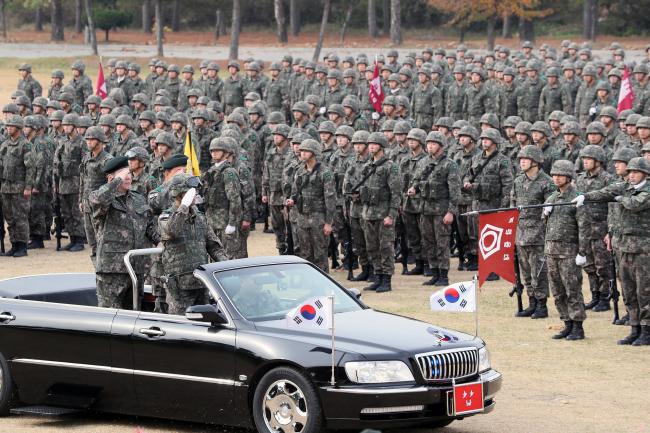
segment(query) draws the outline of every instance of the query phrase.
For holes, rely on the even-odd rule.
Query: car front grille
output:
[[[460,348],[426,353],[416,355],[416,359],[424,379],[430,381],[449,381],[453,379],[460,379],[471,376],[477,373],[478,369],[478,350],[474,348]]]

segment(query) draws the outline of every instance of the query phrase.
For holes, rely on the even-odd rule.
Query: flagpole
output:
[[[472,211],[460,214],[460,216],[469,216],[485,214],[492,213],[503,212],[515,210],[519,210],[549,207],[564,206],[576,206],[576,203],[572,202],[558,202],[554,203],[545,203],[530,205],[526,205],[514,207],[496,208],[493,209],[479,210]],[[603,203],[608,203],[608,201],[584,201],[583,205],[584,204]]]
[[[332,292],[330,296],[328,296],[331,302],[331,386],[334,387],[335,385],[335,337],[334,314],[334,293]]]
[[[478,304],[478,281],[476,273],[473,277],[474,288],[475,304],[475,337],[478,337],[479,328],[479,324],[478,311],[479,313]]]

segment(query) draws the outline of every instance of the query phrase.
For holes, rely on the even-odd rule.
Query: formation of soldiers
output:
[[[647,59],[637,64],[626,63],[624,49],[614,42],[607,60],[594,57],[589,46],[563,41],[559,50],[545,44],[536,51],[528,41],[516,52],[501,46],[481,57],[461,45],[455,50],[429,49],[402,57],[394,49],[376,57],[384,96],[381,113],[376,112],[368,95],[374,67],[365,54],[342,57],[330,52],[320,64],[287,55],[269,65],[260,60],[229,61],[223,79],[218,62],[203,60],[197,70],[152,58],[146,78],[137,64],[115,59],[108,62],[107,99],[96,97],[82,61],[72,63],[72,78],[64,85],[64,71],[54,70],[46,99],[28,64],[20,66],[19,87],[3,110],[5,118],[0,156],[3,208],[12,246],[6,255],[20,258],[49,238],[53,212],[64,225],[71,242],[63,249],[74,252],[89,245],[107,305],[124,305],[123,291],[130,285],[123,266],[110,264],[128,249],[163,243],[163,256],[146,265],[160,311],[178,312],[204,298],[197,284],[187,281],[195,265],[202,261],[247,257],[247,237],[258,221],[275,236],[278,254],[298,254],[328,273],[329,268],[361,269],[353,281],[370,281],[367,291],[390,292],[396,262],[402,263],[402,274],[426,276],[425,285],[447,286],[451,255],[459,257],[459,271],[477,271],[477,220],[464,212],[577,199],[584,207],[551,207],[521,210],[517,235],[518,261],[530,304],[518,317],[548,318],[547,299],[551,292],[566,327],[553,338],[582,339],[586,308],[597,312],[611,309],[609,283],[618,267],[628,314],[619,324],[630,324],[633,333],[620,344],[650,345],[650,290],[643,279],[646,256],[640,246],[650,235],[647,211],[650,150],[650,91]],[[624,69],[629,68],[636,97],[632,110],[616,110]],[[202,174],[200,179],[183,174],[188,160],[183,154],[189,134]],[[592,300],[585,305],[581,293],[582,269],[587,273]],[[128,218],[141,222],[127,227]]]

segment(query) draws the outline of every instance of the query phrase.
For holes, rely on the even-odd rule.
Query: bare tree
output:
[[[241,9],[240,0],[233,0],[232,16],[231,31],[231,40],[229,56],[230,59],[238,59],[239,39],[241,28]]]
[[[496,35],[495,31],[496,25],[496,15],[492,13],[487,19],[487,50],[490,52],[494,50]]]
[[[367,12],[368,18],[368,30],[370,38],[377,38],[379,34],[377,23],[376,5],[375,0],[368,0],[368,8]]]
[[[82,0],[75,0],[75,24],[74,28],[76,34],[80,34],[82,31],[82,10],[83,12]]]
[[[286,19],[284,7],[284,4],[282,0],[274,0],[274,13],[277,26],[277,31],[278,41],[281,43],[287,43],[288,41]]]
[[[323,0],[323,9],[318,41],[316,45],[312,60],[316,63],[318,61],[322,47],[327,26],[330,11],[331,7],[331,0]]]
[[[340,33],[340,44],[343,44],[346,36],[348,24],[349,24],[352,14],[354,6],[353,0],[348,0],[347,5],[346,12]]]
[[[534,41],[535,39],[534,25],[534,21],[521,17],[519,20],[519,36],[520,40],[524,41],[528,40],[529,41]]]
[[[512,15],[508,13],[504,13],[503,18],[502,37],[505,38],[512,38],[512,29],[511,31],[512,23]]]
[[[162,57],[164,56],[163,51],[163,29],[161,0],[154,0],[155,18],[156,30],[157,52],[157,56]]]
[[[43,30],[43,10],[41,6],[37,6],[35,10],[34,27],[35,31],[38,32],[42,32]]]
[[[85,2],[86,17],[87,17],[89,36],[90,34],[90,40],[93,52],[94,55],[98,55],[98,51],[97,44],[95,29],[94,19],[92,11],[92,0],[84,0]]]
[[[295,37],[299,35],[301,26],[300,13],[300,0],[290,0],[289,4],[290,14],[290,24],[292,36]]]
[[[64,28],[63,9],[62,0],[51,0],[51,40],[56,41],[64,41]]]
[[[402,45],[401,19],[401,0],[391,0],[391,21],[390,32],[391,42],[396,45]]]
[[[2,37],[6,39],[7,37],[6,13],[6,0],[0,0],[0,22],[2,26]]]
[[[216,10],[215,23],[215,40],[219,39],[221,35],[225,35],[226,31],[225,30],[225,22],[221,8]]]
[[[151,5],[151,0],[143,0],[142,5],[142,31],[145,33],[151,33],[153,24],[152,20]]]
[[[593,40],[592,41],[596,39],[597,29],[597,22],[598,18],[597,16],[598,0],[585,0],[583,4],[583,39]]]
[[[382,11],[383,29],[382,31],[383,35],[388,35],[390,31],[390,0],[382,0]]]
[[[180,30],[180,10],[179,0],[173,0],[172,9],[172,20],[171,25],[172,31],[177,32]]]

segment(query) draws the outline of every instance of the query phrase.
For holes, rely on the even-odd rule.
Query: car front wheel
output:
[[[14,396],[15,390],[14,385],[9,370],[8,365],[4,357],[0,353],[0,416],[8,416],[10,411]]]
[[[323,420],[321,406],[314,386],[297,370],[287,367],[281,367],[269,371],[261,380],[255,390],[253,405],[253,417],[258,432],[263,433],[321,433],[323,428]]]

